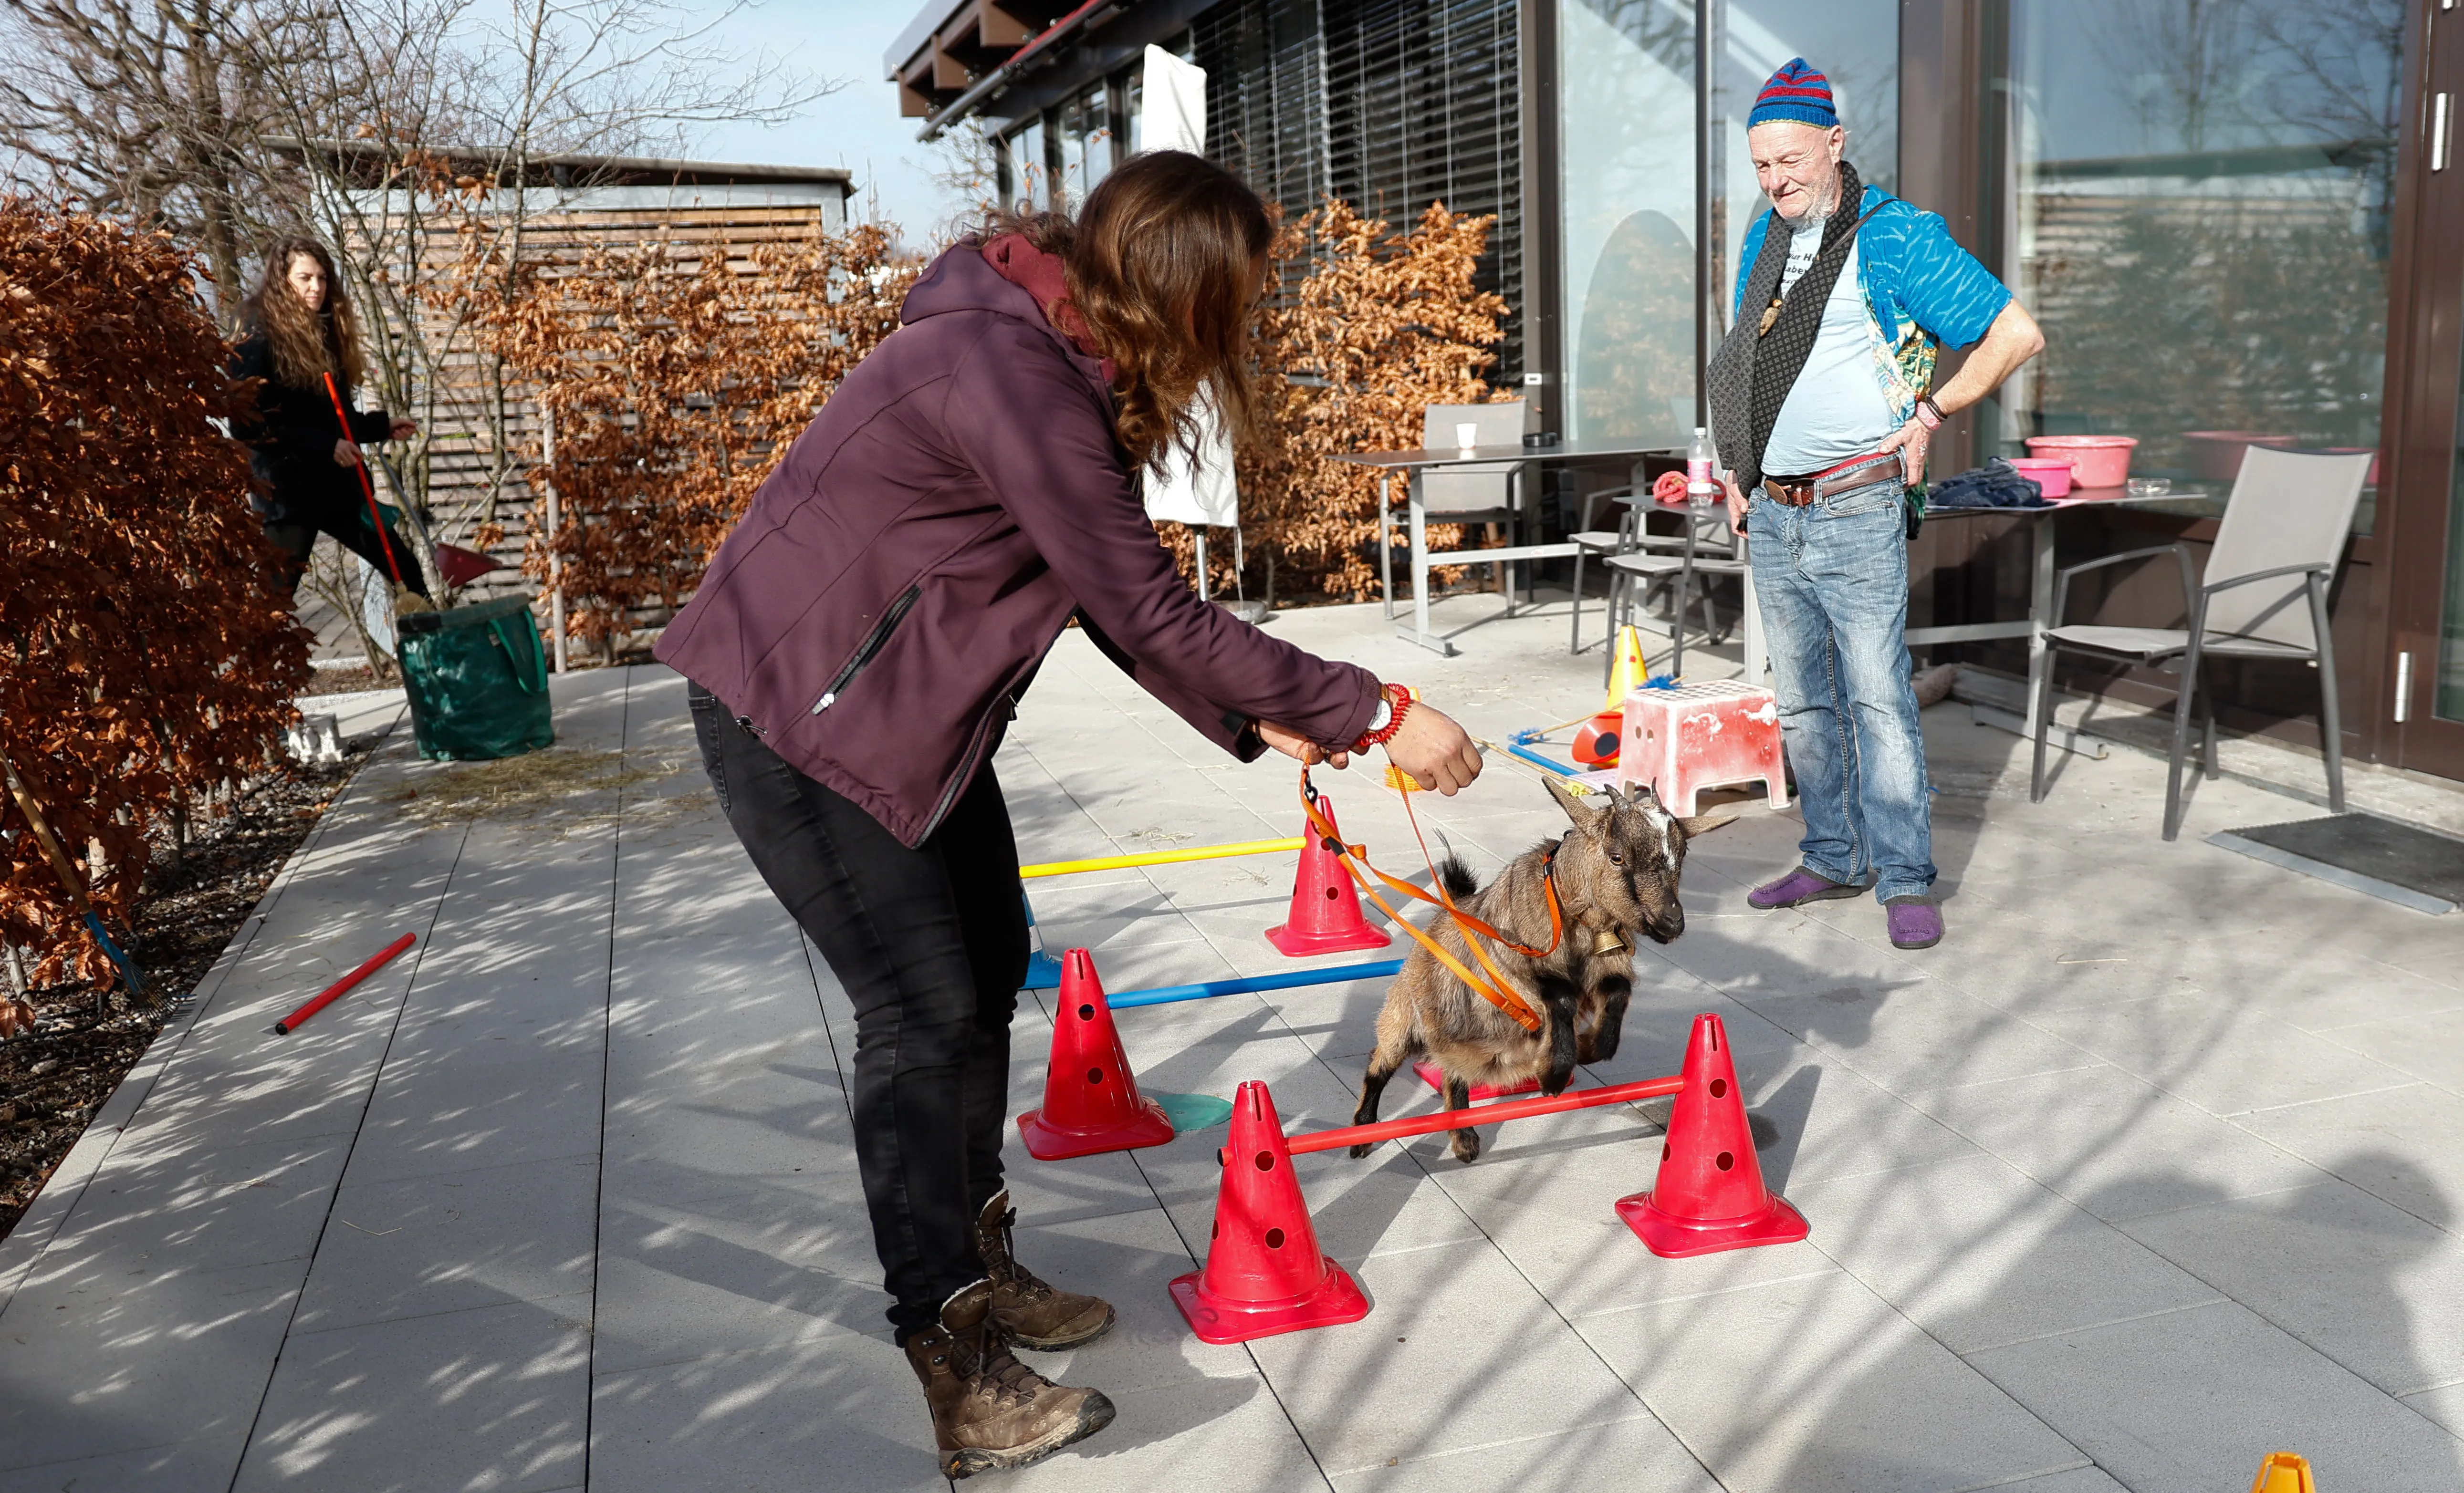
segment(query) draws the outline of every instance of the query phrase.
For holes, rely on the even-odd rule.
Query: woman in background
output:
[[[363,366],[358,320],[327,250],[312,238],[292,235],[274,245],[256,285],[243,303],[242,333],[231,366],[234,380],[260,380],[253,417],[235,422],[233,433],[251,448],[252,467],[268,491],[254,497],[270,539],[283,557],[283,581],[295,592],[319,533],[326,533],[389,578],[398,565],[401,582],[424,598],[429,593],[412,552],[390,528],[382,542],[357,469],[367,459],[361,447],[415,435],[415,421],[354,408],[353,394]]]

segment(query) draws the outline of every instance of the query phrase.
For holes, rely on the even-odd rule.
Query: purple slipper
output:
[[[1885,903],[1888,933],[1894,947],[1913,950],[1932,947],[1943,939],[1945,930],[1938,905],[1932,898],[1912,895],[1889,898]]]
[[[1809,901],[1857,896],[1862,889],[1833,882],[1800,867],[1781,878],[1750,891],[1748,899],[1749,906],[1764,910],[1785,909]]]

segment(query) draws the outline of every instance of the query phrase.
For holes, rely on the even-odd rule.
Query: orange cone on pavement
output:
[[[2252,1493],[2316,1493],[2312,1469],[2304,1458],[2290,1452],[2277,1452],[2269,1455],[2260,1466]]]
[[[1671,1259],[1803,1240],[1811,1230],[1801,1214],[1764,1185],[1723,1021],[1713,1013],[1696,1018],[1683,1069],[1684,1088],[1676,1096],[1655,1188],[1619,1200],[1617,1212],[1654,1253]]]
[[[1170,1292],[1198,1337],[1210,1344],[1231,1344],[1301,1329],[1359,1321],[1370,1306],[1350,1275],[1320,1250],[1269,1091],[1264,1082],[1248,1081],[1237,1092],[1227,1146],[1219,1154],[1222,1169],[1218,1206],[1204,1267],[1170,1282]]]
[[[1044,1105],[1018,1117],[1017,1122],[1028,1153],[1039,1160],[1053,1160],[1163,1144],[1174,1139],[1175,1130],[1159,1105],[1139,1093],[1089,951],[1071,948],[1065,957],[1056,1004],[1056,1021]]]
[[[1322,838],[1307,825],[1287,923],[1267,931],[1265,936],[1284,955],[1294,957],[1387,947],[1391,935],[1367,924],[1353,881],[1341,864],[1340,832],[1330,797],[1319,795],[1317,804],[1332,833]]]

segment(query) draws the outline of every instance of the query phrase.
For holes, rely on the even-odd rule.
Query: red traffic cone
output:
[[[1676,1096],[1655,1188],[1617,1201],[1617,1212],[1656,1255],[1683,1258],[1732,1249],[1801,1241],[1811,1232],[1803,1216],[1764,1185],[1723,1021],[1713,1013],[1696,1019],[1683,1069],[1684,1088]]]
[[[1268,930],[1265,936],[1281,953],[1293,957],[1387,947],[1391,936],[1366,923],[1354,884],[1340,863],[1340,831],[1330,797],[1320,795],[1316,803],[1333,833],[1322,839],[1307,824],[1287,924]]]
[[[1532,1077],[1511,1086],[1501,1087],[1484,1084],[1471,1085],[1468,1089],[1469,1102],[1477,1103],[1491,1099],[1538,1091],[1541,1086],[1538,1077]],[[1413,1065],[1416,1074],[1442,1096],[1444,1092],[1444,1077],[1441,1068],[1433,1062],[1421,1060]]]
[[[1070,949],[1065,957],[1056,1005],[1056,1022],[1044,1106],[1019,1116],[1017,1122],[1028,1153],[1038,1160],[1053,1160],[1163,1144],[1175,1138],[1175,1130],[1158,1104],[1140,1095],[1088,950]]]
[[[1199,1339],[1211,1344],[1231,1344],[1291,1331],[1357,1321],[1368,1315],[1369,1304],[1351,1276],[1320,1250],[1269,1091],[1263,1082],[1247,1081],[1237,1091],[1227,1146],[1219,1155],[1223,1170],[1204,1268],[1171,1281],[1169,1290]]]

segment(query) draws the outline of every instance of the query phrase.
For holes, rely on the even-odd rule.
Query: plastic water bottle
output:
[[[1693,431],[1687,457],[1687,494],[1689,502],[1699,505],[1712,502],[1718,494],[1719,489],[1714,477],[1715,450],[1706,428],[1698,427]]]

